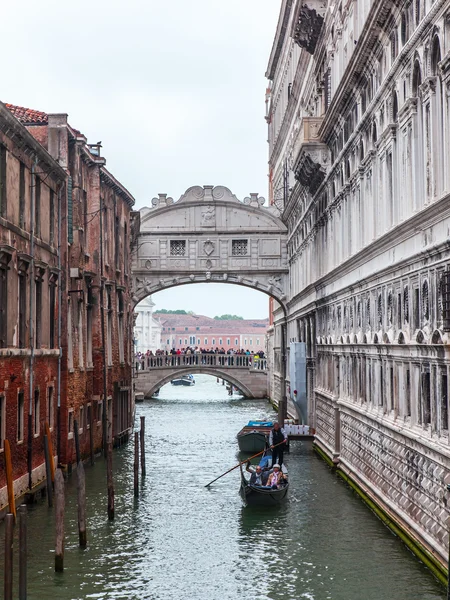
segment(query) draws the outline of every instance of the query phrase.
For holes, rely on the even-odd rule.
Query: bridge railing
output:
[[[153,369],[180,367],[178,368],[184,368],[188,366],[197,367],[205,366],[212,367],[218,367],[239,368],[260,371],[267,371],[267,362],[266,358],[256,358],[250,355],[207,354],[192,354],[190,355],[161,355],[145,356],[135,360],[135,365],[136,371],[145,371]]]

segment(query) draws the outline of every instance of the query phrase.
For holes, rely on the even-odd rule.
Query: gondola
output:
[[[244,471],[242,465],[240,467],[241,475],[240,496],[247,506],[275,506],[281,504],[287,497],[289,486],[289,481],[280,487],[275,489],[265,486],[257,486],[251,485],[244,475]]]
[[[237,433],[237,437],[238,445],[241,452],[253,453],[261,451],[266,447],[271,429],[273,425],[273,422],[261,421],[251,421]]]

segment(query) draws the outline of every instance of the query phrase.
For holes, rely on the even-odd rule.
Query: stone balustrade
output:
[[[135,360],[135,365],[136,371],[145,371],[155,369],[179,367],[183,369],[188,366],[197,367],[208,366],[206,367],[236,368],[259,371],[267,371],[267,360],[264,358],[256,358],[251,355],[226,354],[218,353],[216,354],[167,355],[161,355],[145,356]]]

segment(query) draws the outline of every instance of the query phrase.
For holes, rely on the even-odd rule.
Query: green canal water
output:
[[[100,457],[95,466],[86,468],[88,511],[88,548],[83,551],[77,547],[76,476],[69,478],[67,489],[65,572],[61,575],[54,574],[54,513],[43,502],[29,508],[29,600],[76,600],[80,599],[155,600],[300,600],[443,600],[446,592],[430,573],[330,470],[313,452],[310,443],[294,443],[286,458],[291,482],[289,502],[275,509],[243,508],[238,492],[240,474],[235,470],[208,488],[204,485],[237,462],[236,432],[250,419],[274,417],[269,403],[229,398],[224,387],[208,376],[198,376],[196,387],[165,386],[157,399],[138,405],[136,421],[145,414],[147,475],[138,500],[133,498],[133,444],[119,450],[114,455],[116,518],[114,522],[107,522],[105,464]],[[1,560],[2,565],[4,528],[0,526]]]

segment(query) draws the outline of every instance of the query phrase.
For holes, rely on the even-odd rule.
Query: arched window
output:
[[[436,34],[433,39],[432,49],[431,56],[431,72],[433,76],[439,75],[438,65],[441,60],[441,50],[439,37]]]
[[[364,159],[365,154],[364,151],[364,144],[363,140],[361,140],[359,146],[359,160],[362,162]]]
[[[428,322],[429,316],[429,297],[428,282],[425,280],[422,286],[422,315],[424,320]]]
[[[415,17],[416,27],[419,23],[421,18],[421,0],[415,0]]]
[[[366,98],[367,92],[365,87],[361,92],[361,111],[362,115],[365,113],[367,105],[367,96]]]
[[[374,145],[377,141],[377,127],[375,121],[372,126],[372,142]]]
[[[348,181],[350,179],[351,173],[350,161],[351,160],[347,159],[346,164],[346,180]]]
[[[402,45],[405,45],[409,37],[409,30],[408,15],[406,11],[404,11],[401,18],[401,39]]]
[[[422,77],[420,64],[418,60],[416,59],[414,66],[412,81],[412,96],[417,98],[418,94],[419,88],[422,83]]]
[[[394,29],[391,34],[390,38],[391,52],[391,61],[393,62],[397,56],[398,52],[398,42],[397,29]]]
[[[398,118],[398,100],[396,91],[394,91],[392,97],[392,121],[393,123],[397,122]]]

